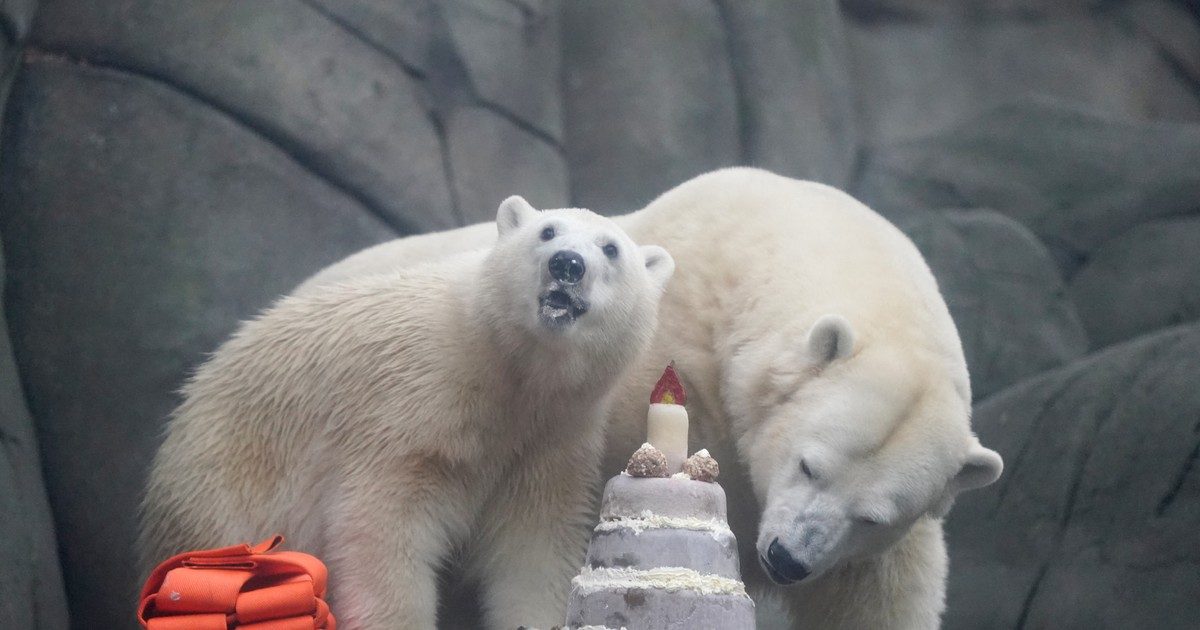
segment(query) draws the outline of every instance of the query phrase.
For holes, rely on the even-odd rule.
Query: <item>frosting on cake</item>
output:
[[[663,567],[645,570],[618,568],[594,568],[584,567],[579,575],[572,580],[573,587],[579,595],[587,595],[601,590],[616,589],[656,588],[671,592],[689,590],[702,595],[738,595],[749,598],[741,581],[710,574],[703,574],[691,569],[680,567]]]
[[[597,532],[608,532],[623,529],[627,529],[635,533],[639,533],[645,530],[667,528],[710,532],[714,534],[733,534],[725,521],[713,518],[683,517],[673,517],[654,514],[649,510],[644,510],[639,517],[621,517],[600,521],[593,530]]]

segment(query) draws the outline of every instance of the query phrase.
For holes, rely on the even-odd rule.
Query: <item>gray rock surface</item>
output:
[[[0,376],[0,542],[0,623],[0,627],[36,630],[55,630],[67,627],[67,608],[55,536],[55,525],[47,498],[40,462],[39,446],[15,364],[4,318],[0,317]],[[0,260],[0,274],[5,270]]]
[[[790,176],[841,186],[847,182],[856,156],[857,134],[844,21],[836,5],[824,2],[786,2],[764,3],[718,0],[726,30],[739,110],[743,162]]]
[[[1002,17],[1039,17],[1051,15],[1076,14],[1095,9],[1104,4],[1104,0],[1058,0],[1052,3],[1041,0],[959,0],[955,2],[942,2],[938,0],[842,0],[842,4],[847,12],[859,18],[881,21],[910,21],[943,18],[965,18],[978,19]]]
[[[159,83],[120,72],[80,65],[65,59],[41,56],[28,59],[11,96],[0,156],[0,227],[7,267],[7,313],[16,359],[41,444],[46,481],[55,514],[72,617],[80,627],[129,628],[134,590],[141,580],[131,562],[136,510],[147,464],[157,444],[163,421],[177,401],[174,392],[188,371],[231,332],[238,319],[247,318],[311,272],[362,247],[395,235],[360,204],[328,185],[249,128]]]
[[[1161,220],[1142,224],[1099,247],[1072,280],[1069,291],[1094,347],[1101,347],[1170,326],[1200,319],[1200,254],[1200,215],[1186,218]]]
[[[465,66],[469,80],[479,100],[527,124],[556,141],[562,138],[562,103],[559,90],[560,62],[559,4],[555,2],[497,2],[493,0],[453,0],[440,4],[453,43]]]
[[[1191,82],[1180,77],[1173,62],[1163,57],[1158,43],[1137,34],[1123,17],[1101,12],[1072,12],[1068,14],[1031,15],[1024,12],[948,19],[862,22],[851,19],[849,28],[857,101],[862,113],[862,137],[872,147],[939,133],[969,120],[1000,103],[1035,96],[1085,103],[1105,115],[1133,120],[1200,120],[1200,98]],[[958,3],[940,3],[950,8]]]
[[[1135,0],[1118,4],[1117,18],[1120,23],[1155,45],[1162,58],[1174,67],[1181,77],[1195,84],[1200,83],[1200,22],[1182,3],[1165,0]],[[1200,9],[1200,4],[1196,4],[1196,9]]]
[[[418,83],[420,96],[440,141],[440,161],[449,181],[452,216],[460,224],[492,219],[497,201],[515,193],[546,201],[547,208],[569,205],[568,181],[563,145],[559,20],[561,11],[558,2],[467,0],[440,3],[427,0],[409,0],[395,3],[361,0],[334,2],[311,0],[311,6],[327,18],[399,65]]]
[[[982,207],[997,210],[1023,223],[1043,240],[1068,279],[1096,247],[1146,220],[1190,214],[1200,208],[1200,145],[1200,125],[1161,123],[1133,123],[1107,118],[1073,107],[1045,101],[1031,101],[1002,106],[944,134],[897,145],[873,154],[856,188],[859,196],[877,209],[894,217],[919,208]]]
[[[42,4],[33,28],[32,44],[45,50],[155,77],[253,128],[308,167],[406,233],[459,226],[453,210],[437,132],[419,98],[419,85],[399,64],[307,4],[291,2],[175,2],[171,0],[135,0],[128,2],[84,2],[51,0]]]
[[[439,32],[437,7],[429,0],[307,0],[313,8],[324,12],[329,18],[367,42],[387,52],[417,72],[429,73],[433,48]]]
[[[52,630],[68,627],[67,608],[56,542],[55,527],[42,474],[38,442],[21,385],[21,377],[15,364],[5,314],[0,312],[0,542],[0,620],[0,627],[36,630]],[[0,110],[5,105],[14,76],[19,68],[22,48],[36,4],[33,0],[0,3]],[[0,246],[0,310],[4,308],[4,251]],[[0,152],[7,151],[9,146],[2,145]]]
[[[19,67],[20,54],[30,29],[30,24],[37,7],[37,0],[10,0],[0,3],[0,109],[2,109],[14,76]]]
[[[678,2],[617,4],[603,0],[575,0],[563,5],[563,77],[566,120],[566,146],[573,196],[577,204],[605,214],[622,214],[643,206],[660,193],[701,172],[740,162],[736,93],[721,15],[713,3],[700,0],[683,0]]]
[[[946,628],[1093,627],[1195,628],[1195,602],[1200,600],[1200,546],[1195,543],[1200,526],[1200,396],[1200,325],[1177,327],[1113,347],[1003,391],[975,406],[973,425],[983,443],[997,450],[1005,459],[1006,471],[997,485],[962,496],[946,522],[951,559]]]
[[[973,395],[977,400],[1023,378],[1063,364],[1084,355],[1088,342],[1079,318],[1066,294],[1059,272],[1045,248],[1027,228],[1001,214],[986,210],[952,211],[908,214],[898,225],[914,240],[932,269],[957,326],[970,371]]]
[[[536,208],[557,208],[570,205],[568,176],[564,156],[558,148],[529,133],[506,118],[495,114],[492,110],[479,107],[461,107],[450,113],[446,128],[449,161],[454,165],[454,182],[458,205],[465,223],[493,221],[500,201],[514,194],[521,194]]]

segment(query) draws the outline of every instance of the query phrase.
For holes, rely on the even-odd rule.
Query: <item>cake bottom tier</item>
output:
[[[572,593],[568,606],[566,623],[568,627],[598,626],[616,629],[625,628],[632,630],[650,629],[727,630],[753,630],[755,623],[754,606],[750,598],[743,594],[706,594],[686,590],[668,591],[663,589],[639,587],[615,587],[582,594]]]

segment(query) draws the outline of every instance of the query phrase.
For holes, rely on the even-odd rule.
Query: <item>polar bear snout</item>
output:
[[[760,555],[760,561],[771,580],[781,585],[785,585],[800,581],[810,574],[809,568],[794,556],[780,543],[779,538],[774,538],[769,546],[765,556]]]
[[[539,309],[539,317],[542,323],[551,329],[564,330],[589,311],[591,304],[587,296],[594,282],[585,282],[587,267],[584,256],[574,249],[560,249],[551,255],[542,266],[543,279],[548,283],[538,299]]]
[[[569,250],[561,250],[552,255],[548,264],[551,277],[563,283],[572,285],[577,284],[582,280],[586,271],[586,265],[583,258],[579,253]]]
[[[556,286],[552,286],[539,297],[539,316],[544,324],[553,328],[561,328],[573,323],[580,317],[589,311],[590,304],[582,295],[577,286],[559,284]]]

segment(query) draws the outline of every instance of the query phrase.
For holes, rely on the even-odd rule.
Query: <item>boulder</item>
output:
[[[438,31],[437,8],[430,0],[312,0],[310,5],[362,40],[384,51],[402,62],[414,72],[424,73],[429,72],[431,51]]]
[[[837,2],[831,0],[785,3],[751,3],[734,0],[717,1],[728,34],[731,63],[738,99],[742,162],[775,171],[779,174],[841,186],[847,183],[857,151],[857,134],[845,26]]]
[[[454,223],[470,223],[493,219],[495,206],[509,194],[522,193],[554,208],[569,204],[568,180],[562,145],[563,128],[560,77],[559,4],[548,2],[501,2],[480,0],[440,3],[418,0],[380,2],[373,0],[314,0],[313,6],[339,28],[343,28],[396,62],[419,83],[421,101],[426,107],[441,145],[441,157],[450,187]],[[427,207],[412,210],[419,214],[437,214],[445,208]]]
[[[0,627],[50,630],[68,627],[67,608],[56,543],[55,526],[42,475],[38,442],[14,360],[4,310],[4,251],[0,246],[0,542],[0,603]],[[36,5],[34,0],[0,3],[0,106],[2,112],[13,79],[20,65],[19,58]],[[7,145],[2,145],[0,152],[7,151]]]
[[[1117,16],[1123,23],[1156,46],[1160,55],[1195,86],[1200,83],[1200,20],[1198,15],[1190,13],[1184,4],[1167,0],[1132,0],[1115,5],[1118,11]]]
[[[55,630],[68,627],[67,607],[55,537],[55,525],[43,481],[38,442],[15,365],[4,319],[0,317],[0,387],[0,540],[5,541],[0,547],[0,627],[36,630]]]
[[[621,214],[640,208],[664,191],[702,172],[739,163],[737,101],[721,14],[713,3],[699,0],[684,0],[679,2],[618,4],[603,0],[573,0],[563,5],[563,84],[566,121],[565,140],[573,197],[577,204],[605,214]]]
[[[488,109],[477,107],[462,107],[451,112],[447,124],[448,156],[452,165],[452,181],[464,220],[467,224],[494,220],[497,207],[502,200],[513,194],[521,194],[537,208],[555,208],[569,205],[568,177],[564,157],[559,150]]]
[[[1048,98],[1084,104],[1103,115],[1135,121],[1164,120],[1200,122],[1200,94],[1169,58],[1164,58],[1159,44],[1131,27],[1125,17],[1107,12],[1078,12],[1044,16],[1017,14],[1006,17],[953,17],[929,20],[848,21],[856,97],[863,119],[861,132],[864,143],[877,147],[948,131],[997,106],[1027,98]],[[958,3],[940,3],[952,8]]]
[[[1102,347],[1162,328],[1200,319],[1200,257],[1194,254],[1200,250],[1200,215],[1186,218],[1155,221],[1140,225],[1099,247],[1072,280],[1069,292],[1094,346]]]
[[[38,434],[74,623],[95,628],[130,628],[135,590],[142,579],[133,566],[136,513],[147,466],[185,375],[247,318],[314,271],[357,250],[397,235],[368,209],[324,181],[252,129],[169,86],[132,74],[79,64],[69,59],[40,55],[28,57],[10,98],[0,155],[0,225],[7,267],[6,312],[18,369]]]
[[[229,115],[269,140],[405,233],[457,227],[436,128],[419,98],[422,87],[400,64],[318,9],[304,3],[252,2],[176,2],[172,0],[133,0],[122,2],[77,2],[73,0],[47,0],[39,10],[31,38],[34,45],[45,51],[156,78]]]
[[[1104,0],[1058,0],[1050,3],[1045,0],[959,0],[955,2],[942,2],[938,0],[842,0],[843,9],[856,19],[866,21],[910,21],[952,18],[967,18],[977,20],[1003,18],[1019,18],[1028,19],[1050,15],[1069,15],[1092,11],[1104,4]]]
[[[878,151],[870,159],[855,190],[859,196],[886,214],[897,216],[916,208],[983,207],[994,209],[1027,225],[1048,247],[1068,279],[1099,245],[1148,220],[1190,214],[1200,207],[1200,125],[1124,122],[1053,102],[1038,100],[1005,105],[943,134],[904,143]]]
[[[15,61],[19,56],[30,30],[30,24],[37,8],[37,0],[12,0],[0,3],[0,111],[3,111],[3,105],[15,73],[19,66]]]
[[[960,333],[970,372],[973,395],[977,400],[1021,379],[1061,365],[1082,356],[1087,348],[1086,336],[1051,257],[1037,238],[1019,223],[991,210],[927,212],[910,216],[898,224],[918,246],[933,271]]]
[[[983,444],[999,451],[1007,468],[999,482],[983,490],[962,495],[946,521],[951,565],[945,628],[1094,627],[1195,628],[1195,602],[1200,600],[1200,547],[1194,543],[1200,527],[1200,406],[1200,325],[1187,325],[1124,343],[1011,387],[977,404],[972,423]]]
[[[563,117],[560,87],[560,4],[556,2],[500,2],[493,0],[458,0],[439,4],[453,47],[464,65],[468,80],[476,99],[535,129],[554,142],[562,141]]]

